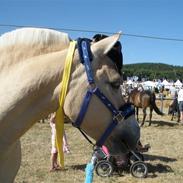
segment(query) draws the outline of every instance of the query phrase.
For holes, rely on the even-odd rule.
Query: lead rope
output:
[[[83,183],[92,183],[93,181],[93,174],[95,162],[95,160],[93,160],[93,157],[91,160],[87,165],[85,169],[85,173],[86,177],[85,178],[85,182]]]
[[[59,100],[59,107],[57,111],[56,112],[56,143],[58,154],[59,165],[63,168],[64,168],[64,160],[63,145],[63,141],[64,123],[64,113],[63,108],[66,95],[69,82],[71,70],[72,62],[74,54],[76,43],[76,41],[71,41],[69,47],[68,52],[66,58],[65,65],[63,73],[63,75],[61,83],[62,83],[60,95]]]

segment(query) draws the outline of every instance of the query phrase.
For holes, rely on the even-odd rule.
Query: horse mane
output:
[[[55,30],[38,28],[22,28],[3,34],[0,38],[0,70],[13,66],[13,65],[28,59],[29,58],[49,53],[63,50],[69,47],[70,39],[67,33],[60,32]]]
[[[55,30],[39,28],[20,28],[22,29],[17,29],[10,32],[8,32],[0,36],[0,48],[22,44],[27,45],[43,44],[45,45],[60,44],[60,43],[68,45],[70,41],[70,39],[67,33],[60,32]]]

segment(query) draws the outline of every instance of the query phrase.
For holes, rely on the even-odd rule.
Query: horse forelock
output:
[[[119,73],[121,76],[121,70],[123,66],[123,57],[121,49],[122,49],[122,45],[121,45],[120,41],[117,41],[113,48],[109,51],[107,55],[113,62],[116,66]],[[93,36],[93,42],[97,42],[109,36],[102,34],[97,34]]]
[[[8,47],[9,46],[22,45],[20,44],[27,45],[45,44],[49,45],[56,44],[60,44],[60,43],[68,45],[70,41],[70,39],[67,33],[60,32],[55,30],[38,28],[22,28],[20,29],[14,30],[10,32],[3,34],[0,38],[0,48]]]
[[[107,55],[109,56],[109,57],[115,64],[118,70],[118,71],[120,74],[121,76],[121,71],[123,64],[123,56],[121,51],[114,47],[112,50],[111,49]]]

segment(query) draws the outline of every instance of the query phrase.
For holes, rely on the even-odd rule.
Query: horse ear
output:
[[[94,55],[98,55],[98,56],[102,55],[106,55],[113,47],[120,38],[121,34],[122,33],[118,33],[116,34],[115,34],[111,36],[105,38],[95,43],[91,46],[92,53],[94,53]]]

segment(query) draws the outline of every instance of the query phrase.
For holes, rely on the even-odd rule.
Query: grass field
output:
[[[85,176],[84,170],[87,162],[91,159],[92,147],[77,130],[69,124],[65,125],[71,152],[72,153],[65,156],[65,161],[66,169],[67,170],[49,173],[50,163],[50,128],[48,123],[43,124],[38,123],[21,138],[22,145],[22,164],[15,181],[17,183],[77,183],[84,182]],[[143,144],[150,143],[151,149],[145,154],[145,158],[149,171],[148,177],[144,179],[133,178],[130,173],[126,173],[122,176],[117,175],[117,174],[107,178],[102,178],[94,174],[94,183],[113,183],[111,182],[120,183],[146,183],[144,182],[153,183],[183,183],[183,126],[178,125],[176,122],[170,122],[170,116],[166,115],[162,117],[153,113],[153,122],[151,127],[148,127],[147,123],[141,130],[141,139]]]

